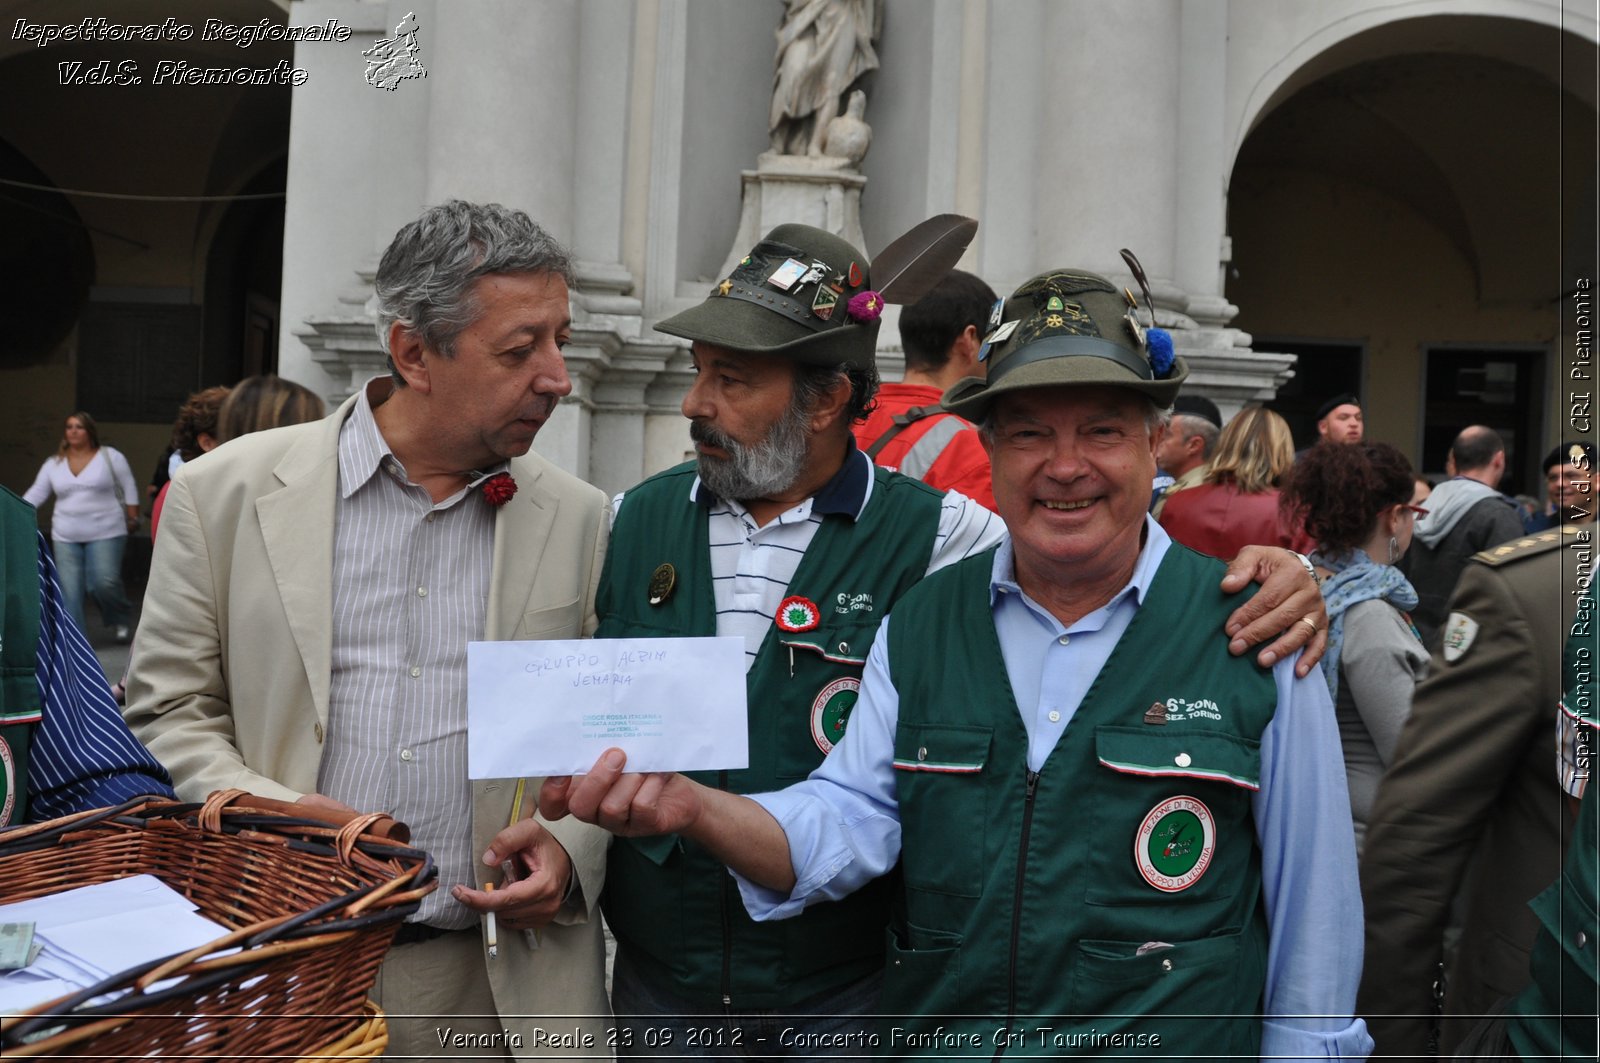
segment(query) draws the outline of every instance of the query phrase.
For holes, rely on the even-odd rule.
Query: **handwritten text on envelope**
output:
[[[468,646],[468,768],[473,779],[586,773],[604,750],[614,746],[628,754],[627,771],[670,771],[744,769],[749,764],[743,639],[707,637],[475,642]]]

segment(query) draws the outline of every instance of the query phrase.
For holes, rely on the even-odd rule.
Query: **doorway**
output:
[[[1458,433],[1468,425],[1484,424],[1500,434],[1506,445],[1506,473],[1498,489],[1509,495],[1524,494],[1538,497],[1543,483],[1538,464],[1543,456],[1545,371],[1550,349],[1541,345],[1493,347],[1441,343],[1424,346],[1424,385],[1421,414],[1421,469],[1430,476],[1443,476],[1448,449]]]

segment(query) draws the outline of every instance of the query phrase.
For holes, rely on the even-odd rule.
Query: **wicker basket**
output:
[[[357,1027],[333,1043],[324,1045],[300,1059],[299,1063],[310,1063],[317,1061],[363,1059],[374,1059],[383,1056],[388,1044],[387,1026],[382,1010],[369,1001],[366,1006],[366,1014]]]
[[[380,1015],[375,1028],[365,999],[396,929],[438,883],[428,854],[405,846],[410,832],[390,817],[375,813],[341,822],[310,818],[326,814],[236,791],[221,791],[202,805],[149,799],[0,833],[0,874],[5,900],[16,901],[142,873],[153,874],[233,932],[205,946],[118,974],[97,986],[0,1021],[0,1048],[9,1056],[137,1057],[229,1061],[260,1057],[292,1058],[319,1053],[357,1034],[353,1055],[361,1058],[360,1046],[386,1034]],[[111,990],[132,989],[109,1005],[88,1003]],[[154,992],[150,986],[174,978],[179,981]]]

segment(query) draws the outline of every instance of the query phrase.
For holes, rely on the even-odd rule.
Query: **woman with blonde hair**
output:
[[[219,410],[217,420],[217,437],[219,444],[240,436],[263,430],[321,419],[327,411],[320,396],[304,386],[271,374],[247,377],[234,386]]]
[[[1193,488],[1168,494],[1159,522],[1173,539],[1196,551],[1229,561],[1246,545],[1293,547],[1296,535],[1280,520],[1278,483],[1294,462],[1292,435],[1282,416],[1257,405],[1241,410],[1223,429],[1202,482]]]

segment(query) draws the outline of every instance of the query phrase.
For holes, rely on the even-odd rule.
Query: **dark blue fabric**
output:
[[[33,735],[28,781],[30,821],[41,821],[88,809],[117,804],[133,797],[152,794],[175,798],[169,775],[127,728],[93,649],[66,607],[50,552],[40,535],[39,578],[41,597],[41,623],[37,672],[44,717]]]

